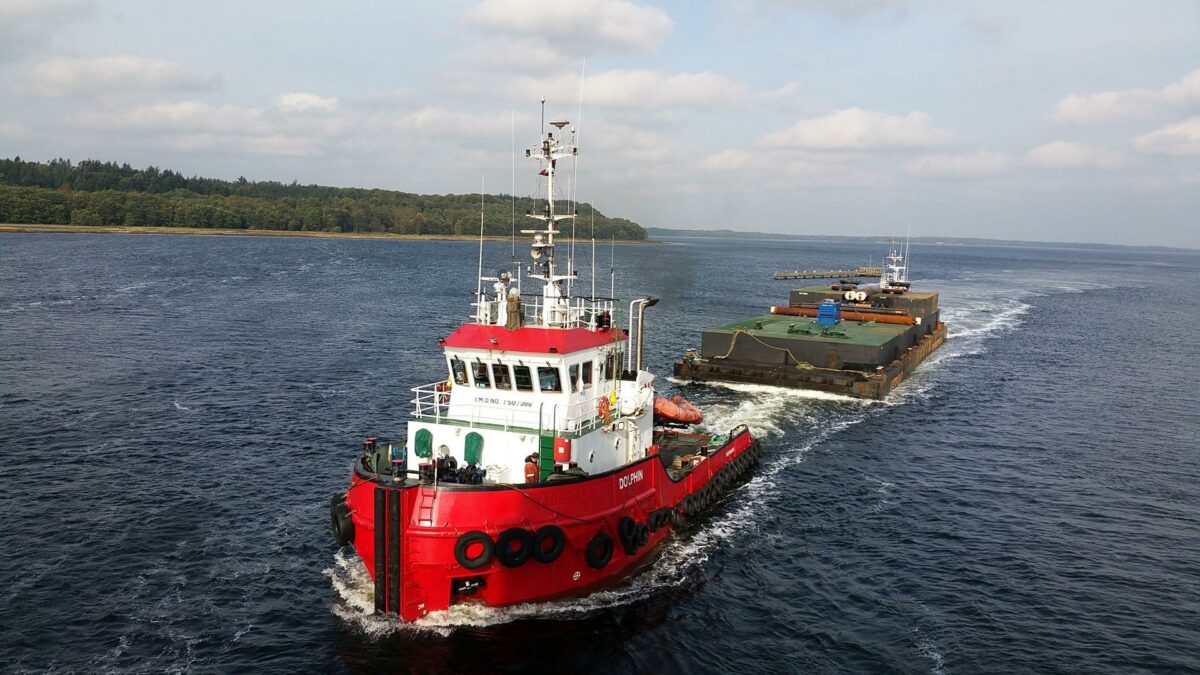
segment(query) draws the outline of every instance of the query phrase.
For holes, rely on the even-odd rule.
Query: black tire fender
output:
[[[494,543],[486,533],[477,530],[465,533],[458,538],[455,547],[455,558],[457,563],[464,568],[473,570],[485,566],[490,562],[494,552]],[[479,544],[482,548],[482,552],[475,558],[468,557],[468,549],[473,544]]]
[[[624,516],[619,520],[617,530],[619,539],[624,542],[629,541],[636,528],[636,523],[632,517]]]
[[[567,539],[562,529],[554,525],[545,525],[537,530],[532,543],[532,556],[540,562],[547,564],[557,559],[563,550]],[[547,540],[553,542],[550,548],[546,549]]]
[[[614,547],[613,538],[606,533],[600,530],[589,542],[585,551],[585,559],[589,566],[595,569],[601,569],[607,565],[613,555]]]
[[[340,548],[352,544],[354,537],[354,527],[350,509],[341,495],[335,495],[335,500],[331,505],[331,526],[335,540]]]
[[[518,527],[513,527],[502,532],[496,540],[494,555],[501,564],[507,567],[513,568],[521,566],[530,558],[533,552],[533,536],[528,530]],[[514,543],[519,544],[518,548],[513,548]]]

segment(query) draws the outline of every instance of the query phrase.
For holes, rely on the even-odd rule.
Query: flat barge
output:
[[[856,269],[848,270],[781,271],[773,273],[773,279],[778,280],[817,279],[846,277],[851,278],[879,277],[882,273],[882,269],[878,267],[861,266]]]
[[[674,376],[693,382],[720,381],[761,384],[823,391],[863,398],[882,399],[904,381],[917,366],[944,342],[947,330],[941,319],[937,292],[911,290],[901,255],[893,250],[878,285],[861,285],[843,280],[839,283],[798,288],[791,291],[788,305],[772,307],[769,314],[702,331],[700,350],[691,349],[674,366]]]

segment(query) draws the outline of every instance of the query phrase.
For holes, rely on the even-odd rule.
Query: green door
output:
[[[415,436],[415,454],[420,458],[430,458],[432,455],[432,433],[427,429],[419,429]]]
[[[465,462],[469,465],[480,466],[482,461],[482,455],[484,439],[481,435],[475,432],[471,432],[466,436],[464,456]]]

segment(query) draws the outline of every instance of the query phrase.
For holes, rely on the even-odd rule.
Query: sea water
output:
[[[861,672],[1200,671],[1200,439],[1196,411],[1200,396],[1200,253],[1140,250],[913,245],[911,259],[914,288],[939,291],[950,338],[885,403],[755,386],[697,386],[670,380],[671,365],[705,328],[768,312],[796,282],[772,281],[772,271],[878,263],[885,247],[864,244],[687,239],[616,247],[616,294],[663,298],[647,315],[645,359],[664,390],[701,404],[715,433],[745,422],[764,440],[763,462],[711,512],[672,538],[646,572],[613,589],[566,601],[498,609],[462,605],[407,626],[373,614],[369,579],[353,551],[336,549],[328,524],[329,496],[345,488],[363,436],[401,437],[413,387],[446,377],[436,340],[470,317],[477,245],[464,242],[165,236],[10,234],[0,237],[0,618],[0,661],[6,670],[382,671]],[[610,291],[609,251],[599,250],[594,285],[599,296]],[[509,244],[488,243],[485,268],[511,267]],[[578,293],[592,293],[591,251],[580,246]]]

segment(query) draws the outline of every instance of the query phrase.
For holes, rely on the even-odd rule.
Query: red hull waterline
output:
[[[463,601],[502,606],[582,595],[615,584],[637,571],[684,520],[703,511],[758,460],[759,446],[745,426],[735,429],[719,448],[708,449],[691,470],[669,469],[663,457],[655,454],[614,470],[571,481],[497,485],[418,484],[413,480],[393,484],[391,477],[376,477],[356,463],[348,493],[334,497],[336,508],[347,510],[353,531],[345,533],[374,581],[375,609],[410,622]]]

